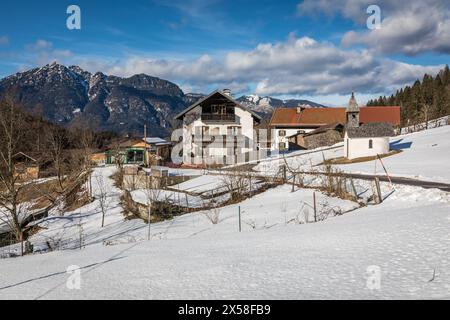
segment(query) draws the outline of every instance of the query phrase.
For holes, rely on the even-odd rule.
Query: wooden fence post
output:
[[[383,169],[385,172],[388,179],[390,183],[392,188],[393,188],[392,180],[391,179],[388,173],[386,168],[385,167],[383,162],[380,156],[379,155],[378,153],[377,156],[381,164]]]
[[[316,194],[317,193],[313,192],[313,196],[314,212],[314,221],[317,222],[317,216],[316,201]]]
[[[351,181],[350,179],[352,188],[355,198],[357,199],[359,198],[357,192],[356,188],[354,184],[353,178],[351,178]]]
[[[188,199],[188,197],[187,193],[185,193],[186,205],[188,209],[188,211],[190,211]]]
[[[383,200],[382,197],[380,185],[379,178],[377,177],[375,177],[375,182],[377,201],[375,202],[380,203],[382,203]]]
[[[239,224],[239,232],[241,232],[241,208],[242,207],[238,206],[238,210]]]

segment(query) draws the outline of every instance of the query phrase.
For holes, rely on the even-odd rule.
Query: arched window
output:
[[[369,139],[369,149],[372,149],[373,147],[373,140],[371,139]]]

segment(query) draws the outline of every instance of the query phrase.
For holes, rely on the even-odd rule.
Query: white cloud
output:
[[[52,48],[53,44],[50,42],[46,40],[42,39],[38,39],[37,41],[27,46],[30,50],[41,50],[48,49]]]
[[[214,55],[204,54],[194,58],[156,58],[149,55],[135,55],[126,57],[120,60],[98,57],[74,55],[71,51],[55,49],[50,42],[43,40],[38,41],[28,46],[26,52],[22,54],[22,61],[29,66],[41,65],[55,61],[66,64],[76,64],[91,72],[101,71],[107,74],[126,76],[143,73],[171,81],[181,86],[185,92],[197,92],[206,93],[215,88],[231,88],[236,95],[254,91],[259,95],[310,96],[320,96],[324,97],[347,96],[352,90],[365,95],[391,92],[422,77],[424,73],[435,74],[442,66],[423,66],[404,63],[378,56],[372,50],[343,49],[329,42],[321,42],[308,37],[297,37],[292,33],[286,41],[271,43],[262,43],[249,50],[232,51]]]
[[[39,39],[33,43],[29,44],[25,46],[26,50],[24,54],[24,65],[34,66],[37,65],[44,65],[55,61],[59,63],[67,63],[73,55],[70,50],[56,49],[53,46],[52,42],[43,39]]]
[[[420,0],[398,1],[379,0],[375,3],[381,8],[382,21],[381,29],[370,30],[366,29],[358,32],[350,31],[344,35],[342,41],[344,45],[364,44],[370,49],[380,53],[401,53],[413,55],[425,52],[450,53],[450,8],[447,0]],[[303,14],[323,13],[329,15],[337,13],[358,23],[364,27],[368,16],[366,9],[374,1],[364,0],[306,0],[298,5],[298,13]]]
[[[435,73],[443,66],[427,66],[413,65],[383,58],[378,58],[369,50],[344,50],[330,43],[317,41],[307,37],[297,38],[292,35],[284,42],[259,44],[254,49],[245,51],[232,51],[219,56],[202,55],[195,59],[154,59],[150,57],[132,56],[120,63],[94,65],[98,70],[92,70],[92,60],[82,66],[92,71],[102,70],[107,73],[122,76],[129,76],[139,73],[144,73],[173,81],[190,91],[205,92],[212,86],[221,88],[228,87],[237,93],[247,92],[253,86],[257,94],[266,95],[329,95],[338,94],[345,95],[354,90],[366,94],[383,92],[388,93],[423,76],[424,73]]]

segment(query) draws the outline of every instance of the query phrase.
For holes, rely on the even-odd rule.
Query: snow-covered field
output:
[[[450,183],[450,125],[414,133],[401,135],[391,138],[391,149],[401,149],[403,152],[382,159],[387,170],[390,175],[410,178],[414,178],[427,181],[433,181]],[[296,169],[300,169],[309,170],[313,167],[323,162],[323,158],[328,159],[343,157],[343,150],[342,143],[336,145],[337,148],[317,152],[305,151],[298,151],[294,153],[286,155],[286,160],[290,166]],[[363,162],[336,166],[344,171],[355,173],[376,174],[385,175],[384,171],[379,161],[375,166],[375,161]],[[280,159],[262,162],[254,168],[255,170],[264,173],[273,174],[284,161],[282,158]],[[290,157],[290,155],[298,155],[294,157]]]
[[[355,202],[331,197],[316,191],[318,215],[322,217],[328,215],[326,220],[313,223],[313,189],[296,189],[292,193],[290,184],[276,187],[234,205],[182,215],[150,226],[151,240],[147,240],[148,226],[141,219],[125,220],[120,203],[121,190],[117,189],[109,177],[115,171],[114,167],[95,168],[93,181],[94,196],[99,194],[102,180],[108,193],[108,210],[104,225],[101,229],[101,212],[98,200],[72,212],[61,213],[58,209],[54,209],[51,216],[41,221],[40,226],[44,228],[30,238],[36,253],[24,257],[0,259],[0,299],[28,298],[33,299],[96,299],[104,298],[147,299],[348,299],[432,298],[450,299],[450,195],[444,191],[397,185],[393,191],[388,183],[382,183],[383,203],[376,205],[370,203],[362,207]],[[433,177],[431,169],[425,169],[418,162],[435,150],[431,162],[445,169],[448,158],[448,128],[439,128],[423,132],[402,136],[405,142],[412,141],[412,146],[385,165],[393,171],[410,175],[421,173],[425,177]],[[180,184],[183,191],[203,192],[217,187],[217,177],[203,176]],[[358,192],[366,191],[364,197],[371,192],[368,182],[356,181]],[[411,165],[405,162],[403,169],[395,158],[411,153]],[[0,249],[1,256],[18,251],[18,245]],[[77,273],[66,271],[80,269],[80,288],[76,290]],[[239,232],[239,207],[241,215],[241,232]],[[49,253],[49,246],[57,249]]]
[[[172,187],[174,189],[185,191],[191,193],[197,194],[201,194],[206,192],[210,192],[214,190],[216,193],[225,191],[223,178],[222,180],[220,176],[210,175],[205,175],[198,177],[179,184]]]
[[[450,125],[437,128],[399,136],[391,138],[391,149],[402,149],[404,152],[382,159],[387,169],[389,174],[429,181],[434,181],[450,183]],[[339,166],[345,171],[356,173],[366,173],[373,174],[375,170],[374,162],[357,163]],[[385,173],[379,163],[376,169],[377,175]]]
[[[170,222],[152,225],[152,241],[141,241],[105,246],[100,243],[87,246],[82,250],[67,250],[0,261],[0,299],[25,298],[61,299],[68,298],[114,298],[143,299],[150,298],[221,299],[244,298],[250,299],[319,298],[324,299],[365,298],[450,298],[450,233],[450,210],[448,194],[440,191],[397,186],[397,191],[379,206],[369,206],[319,223],[301,224],[285,222],[278,198],[286,202],[286,214],[294,214],[298,209],[290,200],[297,196],[282,187],[271,197],[262,194],[242,205],[244,220],[262,216],[255,229],[243,223],[243,232],[239,233],[236,207],[224,209],[222,221],[214,226],[200,213],[183,216]],[[66,284],[71,275],[65,272],[72,264],[81,267],[81,288],[69,290]],[[380,286],[375,288],[368,283],[370,276],[368,270],[380,270]]]

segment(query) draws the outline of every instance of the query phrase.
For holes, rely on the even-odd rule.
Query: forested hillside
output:
[[[377,99],[371,100],[367,103],[368,106],[373,105],[379,105],[383,106],[392,105],[401,105],[401,118],[404,125],[417,123],[430,119],[436,118],[450,114],[450,71],[448,65],[447,66],[435,76],[425,74],[421,81],[417,80],[412,86],[407,86],[399,90],[394,94],[388,97],[382,96]]]

